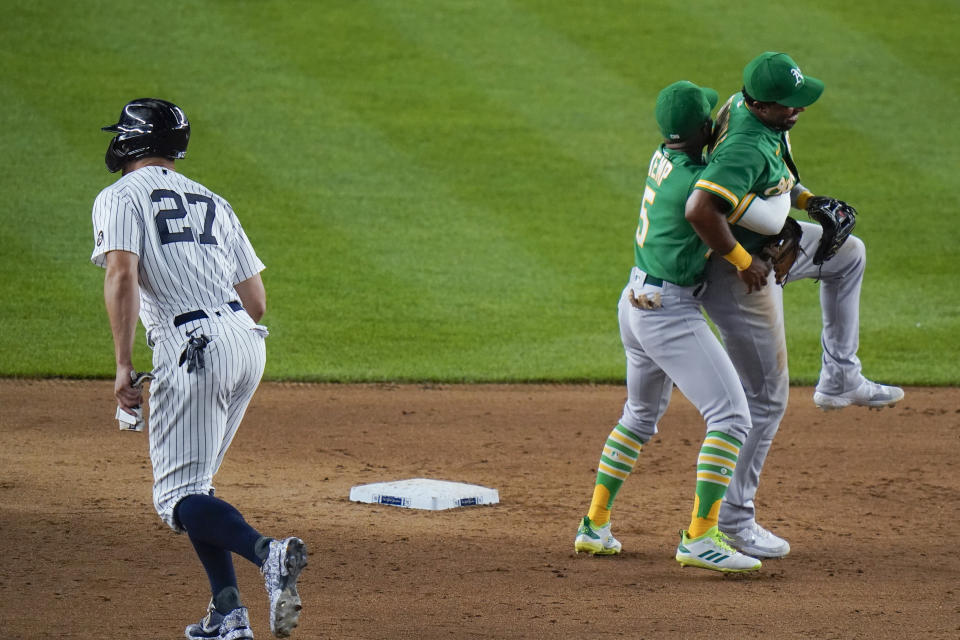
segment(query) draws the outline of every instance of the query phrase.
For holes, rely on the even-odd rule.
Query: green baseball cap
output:
[[[655,112],[657,123],[664,138],[670,140],[681,140],[696,132],[710,116],[711,111],[718,101],[718,93],[715,89],[699,87],[690,81],[678,81],[664,88],[658,95]]]
[[[748,63],[743,72],[743,83],[749,96],[761,102],[773,102],[790,107],[806,107],[814,103],[824,91],[824,83],[819,79],[804,75],[794,60],[784,53],[772,52],[764,52]]]

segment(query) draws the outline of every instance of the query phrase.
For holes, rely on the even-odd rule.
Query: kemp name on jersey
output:
[[[685,203],[704,165],[696,161],[683,152],[669,149],[663,144],[653,154],[648,171],[636,235],[635,250],[635,262],[637,267],[652,276],[683,286],[691,286],[699,281],[705,266],[707,247],[684,217]]]

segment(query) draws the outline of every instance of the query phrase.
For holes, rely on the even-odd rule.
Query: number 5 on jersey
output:
[[[649,229],[649,218],[647,210],[648,205],[652,206],[656,195],[656,193],[650,186],[646,186],[643,197],[640,214],[640,223],[637,228],[636,237],[637,245],[642,248]]]

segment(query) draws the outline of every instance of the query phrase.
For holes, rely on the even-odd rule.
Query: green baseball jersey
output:
[[[697,162],[685,153],[661,145],[653,154],[648,170],[635,239],[635,262],[637,267],[650,275],[681,286],[691,286],[700,280],[706,263],[707,247],[684,217],[686,201],[704,165],[703,161]]]
[[[732,96],[718,112],[716,141],[710,151],[708,164],[694,187],[710,192],[729,202],[732,208],[729,219],[735,222],[750,203],[749,194],[753,193],[765,198],[789,192],[800,179],[792,158],[788,133],[772,129],[761,122],[748,108],[742,95],[738,93]],[[755,253],[766,241],[766,237],[741,227],[733,227],[733,234],[748,252]]]

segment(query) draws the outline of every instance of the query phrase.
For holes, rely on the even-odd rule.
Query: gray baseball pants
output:
[[[752,428],[740,452],[740,457],[720,511],[720,529],[727,531],[738,531],[755,521],[755,498],[763,465],[786,409],[789,393],[789,377],[784,325],[782,289],[773,283],[772,273],[767,287],[749,294],[732,265],[718,256],[709,259],[706,273],[707,287],[701,298],[701,303],[718,329],[730,358],[739,373],[750,409]],[[819,279],[823,327],[821,339],[823,352],[821,370],[817,390],[824,393],[836,394],[856,388],[864,380],[857,355],[859,336],[859,299],[866,261],[864,243],[851,235],[836,256],[819,267],[813,264],[812,259],[822,233],[820,225],[801,222],[803,251],[790,273],[788,282],[804,278]]]
[[[704,287],[682,287],[666,282],[656,286],[645,282],[646,274],[634,267],[629,281],[622,293],[618,307],[620,331],[627,362],[627,397],[620,423],[645,443],[657,432],[657,424],[666,410],[674,383],[703,416],[707,431],[719,431],[744,442],[750,429],[749,408],[736,369],[704,318],[698,298]],[[639,309],[630,302],[630,295],[645,296],[649,300],[658,298],[662,307],[651,309]]]

